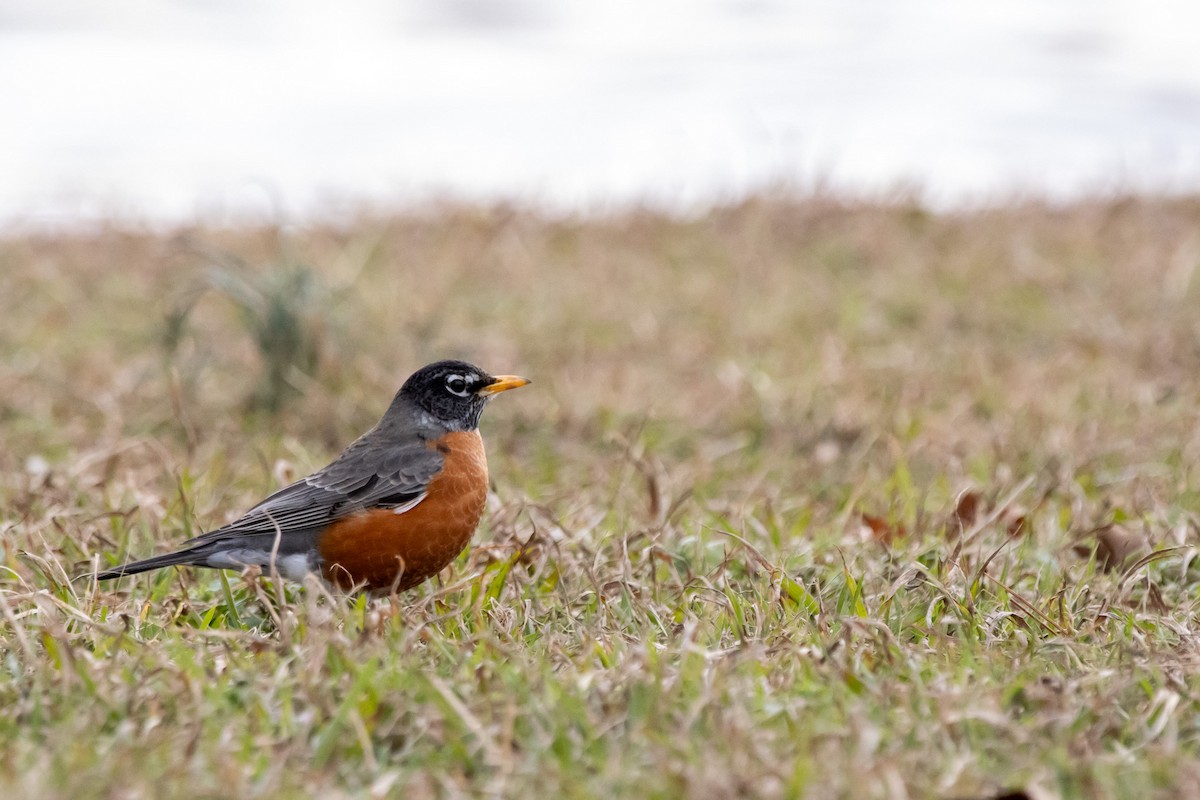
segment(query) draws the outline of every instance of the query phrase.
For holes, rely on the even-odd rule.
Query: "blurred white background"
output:
[[[1200,2],[1129,0],[1022,0],[986,6],[941,0],[782,1],[764,0],[392,0],[339,4],[316,0],[152,2],[148,0],[5,0],[0,12],[0,223],[10,226],[74,223],[109,217],[158,222],[336,214],[359,206],[410,206],[430,197],[481,200],[508,198],[565,209],[598,210],[645,202],[682,211],[733,199],[761,185],[827,186],[868,195],[910,188],[935,206],[997,201],[1019,191],[1064,198],[1086,193],[1144,189],[1180,192],[1200,190]]]

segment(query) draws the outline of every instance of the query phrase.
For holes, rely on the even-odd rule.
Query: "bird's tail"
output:
[[[199,563],[197,554],[195,550],[189,549],[153,557],[94,573],[96,581],[103,581],[133,575],[152,570],[175,565],[193,565]]]

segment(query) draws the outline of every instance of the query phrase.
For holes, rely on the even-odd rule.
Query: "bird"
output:
[[[94,573],[99,582],[175,565],[228,569],[258,566],[300,582],[315,573],[329,584],[346,591],[364,589],[374,594],[400,593],[437,574],[466,548],[481,518],[489,486],[487,462],[478,424],[486,404],[497,394],[529,384],[529,379],[514,375],[493,375],[466,361],[444,360],[420,368],[405,381],[380,420],[324,468],[275,492],[233,522],[184,542],[179,550]]]

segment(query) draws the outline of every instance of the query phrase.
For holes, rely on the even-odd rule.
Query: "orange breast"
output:
[[[488,487],[487,463],[479,431],[451,433],[429,444],[444,453],[444,469],[430,482],[425,498],[413,508],[400,514],[388,509],[374,509],[354,514],[328,527],[317,541],[324,577],[344,589],[364,584],[374,591],[402,591],[416,585],[443,569],[466,547],[482,515]]]

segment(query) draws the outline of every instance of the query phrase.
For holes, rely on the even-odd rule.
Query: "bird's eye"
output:
[[[447,390],[456,395],[465,397],[468,393],[467,388],[467,382],[462,376],[456,375],[449,375],[446,380],[446,386]]]

